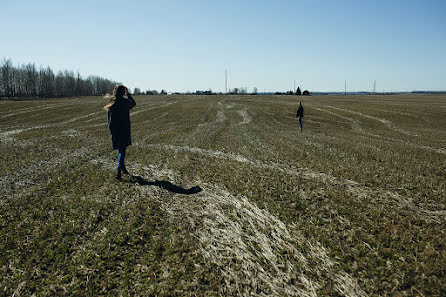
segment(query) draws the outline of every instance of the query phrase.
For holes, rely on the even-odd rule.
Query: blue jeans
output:
[[[126,146],[119,148],[118,153],[118,157],[117,170],[119,171],[124,169],[125,167],[124,161],[126,153]]]

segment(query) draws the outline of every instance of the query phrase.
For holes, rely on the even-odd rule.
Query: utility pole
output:
[[[347,88],[347,84],[345,79],[345,84],[344,89],[345,89],[344,93],[346,96],[347,92],[346,90]]]
[[[376,80],[374,81],[373,94],[376,94]]]
[[[227,95],[227,71],[225,68],[225,92]]]

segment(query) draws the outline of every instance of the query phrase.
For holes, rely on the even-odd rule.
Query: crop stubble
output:
[[[351,97],[333,96],[305,98],[304,132],[299,132],[295,114],[297,98],[285,96],[178,96],[137,97],[138,104],[132,114],[133,146],[129,148],[128,163],[132,172],[148,183],[137,183],[134,178],[127,178],[120,184],[112,180],[115,156],[111,151],[105,123],[105,113],[100,114],[104,99],[92,98],[65,99],[33,102],[1,102],[0,120],[2,237],[0,270],[2,291],[6,294],[96,294],[124,293],[166,295],[272,295],[305,296],[330,295],[357,296],[370,295],[399,296],[420,294],[442,296],[445,292],[445,191],[445,121],[444,96],[373,96]],[[199,185],[204,191],[188,196],[154,186],[153,180],[165,181],[186,188]]]

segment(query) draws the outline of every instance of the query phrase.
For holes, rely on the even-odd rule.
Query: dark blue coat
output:
[[[118,98],[114,105],[109,108],[108,115],[108,124],[109,132],[111,136],[112,144],[114,150],[131,145],[131,131],[129,110],[131,110],[136,104],[132,97],[128,94],[128,99]]]
[[[300,117],[303,118],[304,110],[303,106],[301,104],[298,108],[296,115],[296,117]]]

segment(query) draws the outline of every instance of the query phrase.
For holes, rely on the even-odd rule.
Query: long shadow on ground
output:
[[[202,191],[202,188],[198,186],[195,186],[188,189],[184,189],[183,187],[173,184],[171,182],[163,180],[148,181],[142,177],[140,176],[132,175],[130,179],[130,182],[144,186],[156,186],[164,189],[170,192],[174,193],[190,195],[190,194],[194,194],[198,193]]]

